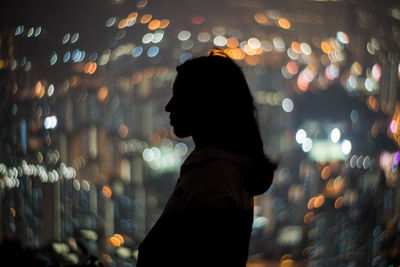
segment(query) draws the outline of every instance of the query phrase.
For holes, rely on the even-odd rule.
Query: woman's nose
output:
[[[167,112],[171,112],[172,111],[173,103],[173,96],[169,101],[165,107],[165,111]]]

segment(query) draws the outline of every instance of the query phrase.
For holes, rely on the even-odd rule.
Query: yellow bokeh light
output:
[[[124,239],[122,235],[118,234],[115,234],[112,236],[119,240],[120,244],[123,244],[124,243]]]
[[[355,61],[352,65],[351,69],[353,73],[357,74],[358,75],[362,75],[362,71],[363,71],[361,64],[359,62]]]
[[[111,244],[116,247],[120,247],[121,246],[121,242],[120,241],[117,237],[113,236],[111,238],[110,236],[110,240],[109,238]]]
[[[333,50],[330,44],[326,41],[322,41],[321,44],[321,48],[324,53],[328,54]]]
[[[279,26],[284,29],[290,29],[291,27],[291,23],[285,18],[280,18],[278,21]]]
[[[231,58],[235,60],[243,60],[245,57],[246,56],[244,51],[239,48],[229,48],[224,50],[224,52]]]

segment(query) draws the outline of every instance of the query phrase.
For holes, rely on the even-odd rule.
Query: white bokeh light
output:
[[[333,143],[337,143],[340,139],[341,134],[339,129],[337,128],[336,128],[332,130],[330,136],[331,140]]]

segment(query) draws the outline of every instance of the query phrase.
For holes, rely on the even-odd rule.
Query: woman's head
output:
[[[177,67],[178,74],[175,80],[173,88],[173,96],[166,107],[166,111],[170,113],[171,124],[174,128],[175,134],[179,137],[184,137],[193,136],[196,143],[196,138],[203,143],[211,143],[214,145],[219,145],[232,150],[237,146],[238,150],[245,150],[244,142],[248,142],[248,148],[252,147],[252,151],[256,145],[262,152],[262,144],[255,118],[253,100],[245,78],[241,70],[229,57],[225,56],[210,54],[209,56],[196,58],[189,60]],[[245,140],[249,138],[254,140]]]

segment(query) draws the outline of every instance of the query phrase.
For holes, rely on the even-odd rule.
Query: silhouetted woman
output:
[[[165,110],[170,113],[170,122],[173,127],[175,135],[182,138],[192,136],[196,147],[182,165],[180,176],[161,216],[139,247],[138,267],[175,266],[246,266],[249,242],[253,219],[253,197],[266,191],[272,183],[273,174],[276,167],[264,154],[262,141],[256,120],[253,99],[244,76],[239,67],[227,55],[211,53],[209,56],[192,59],[177,67],[178,73],[173,86],[173,95]]]

